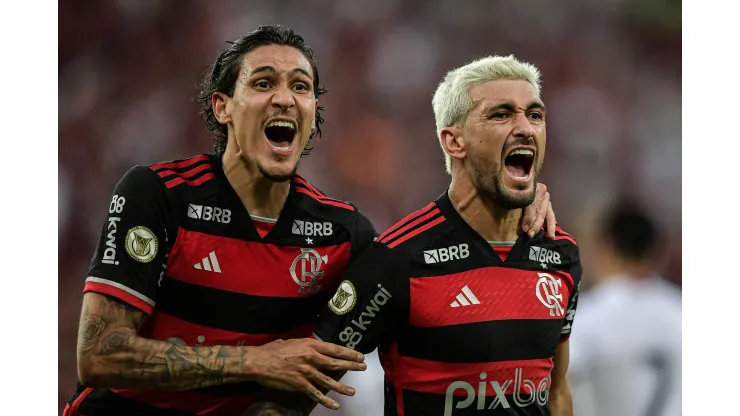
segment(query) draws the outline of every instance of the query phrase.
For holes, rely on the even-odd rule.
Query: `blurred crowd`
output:
[[[277,23],[295,29],[315,49],[322,81],[331,92],[322,97],[326,121],[312,154],[302,160],[299,170],[327,195],[355,202],[380,230],[441,194],[448,181],[435,132],[431,96],[446,71],[485,54],[513,54],[538,66],[543,74],[543,97],[548,108],[547,154],[541,180],[548,185],[560,224],[582,242],[586,281],[588,277],[588,240],[583,231],[602,200],[616,194],[628,194],[646,203],[669,235],[662,275],[681,286],[681,1],[646,0],[492,1],[399,0],[207,1],[183,0],[68,0],[59,6],[59,409],[74,389],[76,330],[85,275],[104,216],[111,190],[125,171],[134,165],[174,159],[211,151],[212,139],[203,127],[194,101],[198,83],[208,66],[231,41],[262,24]]]

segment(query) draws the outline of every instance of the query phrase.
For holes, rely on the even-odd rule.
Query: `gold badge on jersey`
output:
[[[144,263],[150,262],[155,258],[158,251],[158,241],[154,233],[149,228],[141,226],[137,226],[129,229],[125,239],[125,248],[130,257],[139,262]]]
[[[339,315],[347,313],[355,306],[356,300],[356,291],[354,285],[349,281],[345,280],[340,285],[335,294],[329,302],[329,306],[332,311]]]

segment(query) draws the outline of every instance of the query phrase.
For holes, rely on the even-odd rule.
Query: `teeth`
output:
[[[534,152],[528,149],[517,149],[510,153],[510,155],[524,155],[528,156],[533,157],[534,153]]]
[[[271,122],[266,126],[269,127],[284,127],[289,128],[295,130],[295,126],[293,122],[287,121],[277,120]]]

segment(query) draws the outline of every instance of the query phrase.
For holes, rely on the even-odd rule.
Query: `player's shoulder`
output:
[[[580,257],[578,244],[575,238],[558,224],[556,227],[556,231],[554,239],[544,238],[540,246],[549,249],[554,249],[566,254],[571,262],[580,262]]]
[[[385,246],[397,256],[403,256],[410,257],[414,255],[421,249],[433,242],[438,240],[443,236],[450,231],[450,225],[446,218],[440,210],[437,201],[433,201],[422,208],[415,211],[409,214],[394,224],[379,235],[375,243]]]
[[[327,195],[301,175],[297,173],[292,177],[291,181],[296,197],[297,203],[305,210],[309,212],[315,217],[329,221],[342,223],[351,228],[359,226],[371,226],[369,220],[353,203],[334,198]]]

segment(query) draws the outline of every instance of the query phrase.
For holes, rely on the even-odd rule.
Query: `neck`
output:
[[[278,218],[287,199],[290,188],[290,181],[276,182],[265,177],[254,164],[248,161],[234,143],[229,143],[223,155],[223,168],[226,178],[237,194],[249,213],[253,215],[269,218]]]
[[[515,241],[518,237],[518,225],[522,214],[520,209],[508,209],[494,204],[492,200],[479,192],[466,175],[462,178],[454,176],[448,192],[453,206],[465,221],[477,232],[488,241]]]

